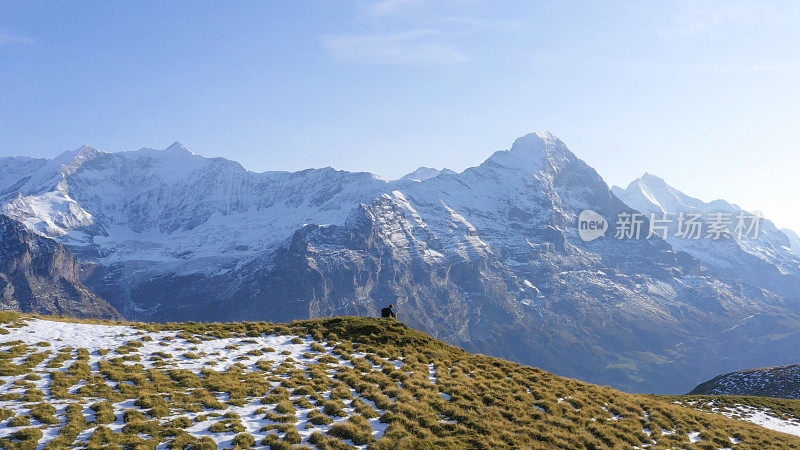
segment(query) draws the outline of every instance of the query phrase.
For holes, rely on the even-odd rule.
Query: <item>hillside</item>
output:
[[[735,372],[718,376],[695,387],[689,394],[694,395],[723,395],[760,396],[793,399],[800,399],[800,365],[789,365],[784,366],[761,368]]]
[[[537,369],[456,349],[392,320],[349,317],[296,322],[286,325],[263,323],[197,324],[146,324],[75,321],[1,313],[0,392],[0,445],[7,448],[78,447],[133,446],[150,449],[161,443],[170,448],[196,448],[306,445],[319,448],[398,448],[640,447],[651,445],[670,447],[800,448],[800,438],[673,403],[672,399],[630,394],[558,376]]]

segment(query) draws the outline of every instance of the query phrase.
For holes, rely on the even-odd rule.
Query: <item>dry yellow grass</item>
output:
[[[749,448],[800,448],[799,438],[673,403],[675,399],[631,394],[554,375],[538,369],[464,351],[445,344],[393,320],[349,317],[276,324],[265,323],[161,324],[123,323],[140,329],[143,335],[99,357],[96,369],[89,365],[86,349],[57,350],[11,342],[0,345],[0,370],[10,371],[5,381],[18,376],[20,383],[5,399],[27,407],[25,414],[0,409],[3,424],[35,422],[0,440],[5,448],[33,448],[48,427],[60,427],[50,446],[128,447],[151,448],[163,443],[172,448],[214,448],[215,441],[186,431],[195,427],[209,433],[230,436],[229,444],[243,448],[260,445],[285,448],[300,444],[333,449],[365,444],[372,448],[627,448],[654,445],[663,448],[720,448],[724,447]],[[141,362],[153,358],[166,364],[189,354],[192,346],[209,340],[237,338],[240,346],[265,335],[285,335],[295,346],[314,339],[300,357],[312,361],[301,364],[290,357],[278,361],[269,358],[277,352],[252,352],[252,361],[234,364],[222,371],[210,365],[196,371],[154,365],[148,368]],[[177,335],[161,341],[182,346],[183,350],[139,355],[143,342],[152,342],[150,333],[177,330]],[[256,413],[267,425],[249,432],[234,409],[257,405]],[[32,385],[35,376],[50,376],[49,392],[41,392]],[[0,321],[12,327],[24,317],[4,311]],[[117,418],[114,406],[132,400],[135,406]],[[47,403],[57,401],[71,405],[57,411]],[[19,366],[11,361],[22,357],[31,359]],[[67,319],[73,322],[110,324],[105,322]],[[690,434],[701,439],[690,443]],[[76,440],[83,432],[86,441]],[[109,424],[121,421],[116,429]]]

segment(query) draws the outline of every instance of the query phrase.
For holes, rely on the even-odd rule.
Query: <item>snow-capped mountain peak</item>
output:
[[[177,141],[176,141],[169,146],[164,150],[173,151],[183,151],[187,152],[192,153],[190,150],[181,143]]]
[[[675,213],[679,212],[690,213],[729,212],[742,210],[737,206],[721,199],[714,200],[706,203],[701,200],[688,195],[670,185],[663,179],[646,171],[641,177],[634,180],[624,189],[617,186],[612,187],[612,192],[631,207],[646,213]]]
[[[446,168],[440,170],[440,169],[431,168],[423,166],[421,166],[413,171],[403,176],[398,180],[407,181],[415,181],[419,182],[427,180],[433,178],[442,174],[455,174],[456,172]]]
[[[662,178],[646,172],[643,176],[631,182],[626,189],[615,186],[611,190],[627,204],[632,207],[646,213],[656,212],[661,213],[676,212],[680,210],[686,212],[693,211],[702,207],[703,202],[685,195],[680,191],[667,184]]]
[[[83,145],[75,149],[64,152],[55,157],[52,161],[55,165],[68,165],[81,162],[103,153],[94,147],[89,145]]]
[[[737,235],[734,231],[741,217],[750,218],[755,214],[743,210],[736,205],[723,200],[707,202],[687,195],[666,183],[662,178],[647,173],[632,182],[624,189],[614,185],[612,192],[630,207],[648,216],[652,215],[657,220],[667,219],[667,240],[675,249],[684,251],[708,265],[728,273],[732,277],[784,293],[794,295],[800,293],[796,285],[800,278],[800,258],[791,248],[790,238],[766,218],[758,218],[757,237],[750,233],[741,233]],[[681,235],[678,229],[678,217],[681,213],[685,215],[697,214],[704,224],[700,236],[691,239]],[[707,233],[709,223],[717,214],[723,214],[727,219],[728,235],[715,239],[710,239]],[[745,226],[749,226],[752,219],[742,219]]]
[[[551,176],[567,164],[578,160],[566,146],[563,142],[549,132],[537,132],[528,134],[516,139],[510,149],[495,152],[483,165],[504,167],[530,175],[538,173],[548,172]]]

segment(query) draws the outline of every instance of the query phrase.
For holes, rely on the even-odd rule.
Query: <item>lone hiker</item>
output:
[[[390,304],[389,306],[381,309],[381,317],[386,318],[396,318],[396,315],[393,310],[394,305]]]

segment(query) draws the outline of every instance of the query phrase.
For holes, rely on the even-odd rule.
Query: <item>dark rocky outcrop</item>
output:
[[[64,246],[53,240],[31,233],[22,224],[11,219],[0,214],[0,309],[52,315],[63,315],[84,318],[117,319],[121,317],[114,308],[80,282],[80,266],[74,255]]]

